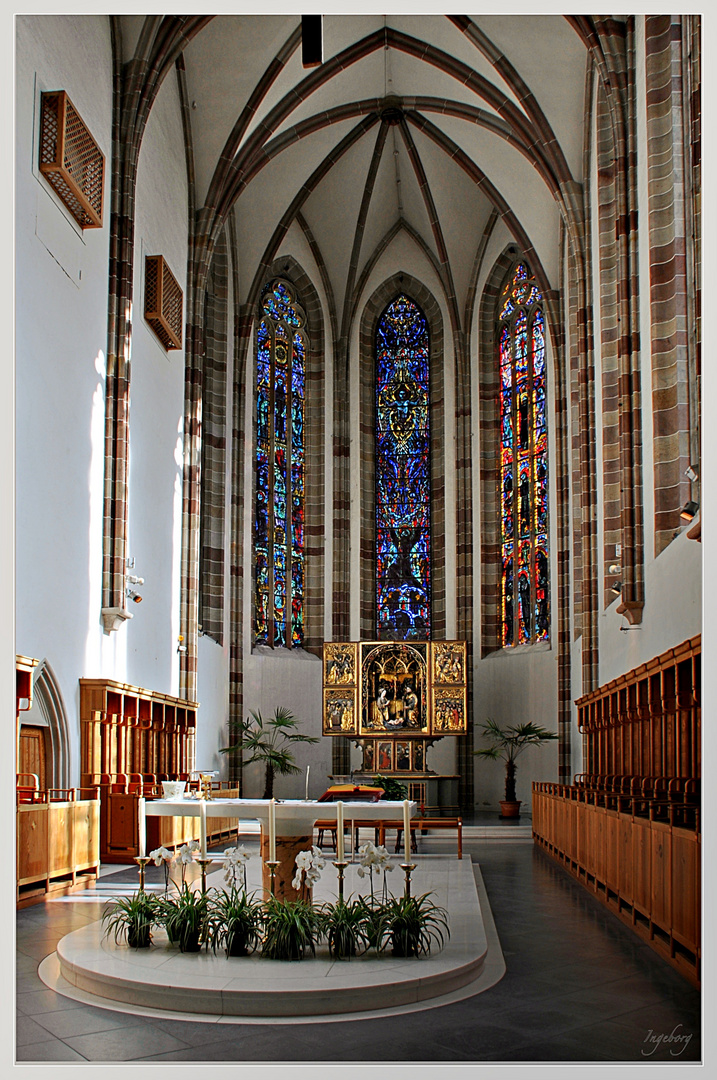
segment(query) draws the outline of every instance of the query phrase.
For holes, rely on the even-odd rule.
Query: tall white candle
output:
[[[403,804],[404,818],[404,840],[405,862],[409,864],[411,851],[411,820],[410,809],[408,800],[404,800]]]
[[[342,801],[338,801],[336,805],[337,809],[337,830],[336,834],[337,838],[336,850],[337,854],[337,861],[344,862],[344,809]]]
[[[309,794],[309,781],[310,765],[307,765],[306,775],[305,794],[305,798],[308,802]]]
[[[206,859],[207,855],[207,835],[206,812],[206,802],[203,798],[199,804],[200,843],[200,854],[202,859]]]
[[[146,823],[145,798],[138,798],[138,845],[139,857],[142,858],[146,856]]]
[[[276,833],[275,810],[275,800],[272,798],[269,805],[269,861],[276,861]]]

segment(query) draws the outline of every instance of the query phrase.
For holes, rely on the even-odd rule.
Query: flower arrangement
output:
[[[237,877],[240,870],[243,872],[243,889],[246,893],[247,886],[246,865],[250,857],[250,853],[245,848],[243,844],[236,847],[232,847],[226,848],[224,852],[225,862],[224,877],[225,883],[236,889],[237,887]]]
[[[169,885],[169,869],[174,861],[174,855],[170,850],[163,846],[149,852],[149,858],[153,860],[156,866],[163,865],[164,870],[165,892],[166,897]]]
[[[383,901],[386,901],[387,885],[385,874],[394,869],[390,855],[384,845],[376,845],[369,841],[360,847],[358,852],[360,859],[357,871],[359,877],[364,878],[368,872],[370,880],[371,896],[372,905],[374,901],[373,876],[374,871],[380,876],[383,871]]]
[[[173,864],[179,865],[181,872],[181,877],[182,887],[184,887],[186,882],[186,868],[194,862],[194,854],[200,851],[199,841],[193,840],[182,845],[173,860]]]
[[[297,890],[301,890],[303,875],[306,887],[310,888],[320,879],[320,872],[324,869],[325,865],[321,850],[315,844],[312,848],[298,853],[295,864],[295,876],[292,882],[292,887]]]

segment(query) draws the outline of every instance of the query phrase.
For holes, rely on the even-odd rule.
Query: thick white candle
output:
[[[269,861],[276,861],[276,833],[275,810],[275,800],[272,798],[269,805]]]
[[[309,781],[310,765],[307,765],[306,775],[305,792],[305,798],[308,802],[309,794]]]
[[[199,804],[200,843],[200,854],[202,859],[206,859],[207,855],[207,835],[206,812],[206,803],[204,799],[202,799]]]
[[[410,809],[408,800],[404,800],[403,804],[404,818],[404,840],[405,862],[409,864],[411,851],[411,823]]]
[[[344,862],[344,809],[342,801],[338,801],[336,805],[337,809],[337,833],[336,831],[337,841],[336,849],[337,855],[337,861]]]
[[[138,798],[138,843],[139,857],[142,858],[146,856],[146,823],[145,798]]]

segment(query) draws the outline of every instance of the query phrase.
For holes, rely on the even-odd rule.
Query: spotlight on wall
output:
[[[689,522],[693,520],[699,508],[699,504],[693,500],[689,500],[682,509],[680,516],[682,520]]]
[[[611,592],[618,596],[621,595],[622,587],[622,583],[619,581],[615,581],[611,587]]]
[[[127,589],[127,598],[136,603],[141,603],[143,599],[141,595],[131,589]]]
[[[133,575],[129,575],[126,579],[130,584],[140,585],[144,585],[144,578]]]
[[[689,465],[685,471],[685,475],[691,480],[689,481],[695,482],[698,480],[699,472],[698,466],[694,465]]]
[[[183,644],[184,640],[184,636],[179,634],[178,640],[177,653],[187,653],[187,645]]]
[[[608,574],[615,575],[620,573],[621,568],[619,564],[613,562],[608,568]]]

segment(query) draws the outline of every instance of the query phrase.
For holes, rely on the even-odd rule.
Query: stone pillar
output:
[[[311,849],[313,842],[313,833],[305,835],[276,837],[276,857],[279,863],[276,869],[275,884],[275,896],[279,899],[295,900],[300,897],[308,901],[312,900],[312,890],[303,885],[300,891],[295,890],[291,883],[295,875],[295,863],[297,854],[301,851]],[[262,882],[265,899],[270,896],[270,874],[266,862],[269,856],[269,843],[268,830],[262,824],[260,846],[260,851],[262,862]]]

